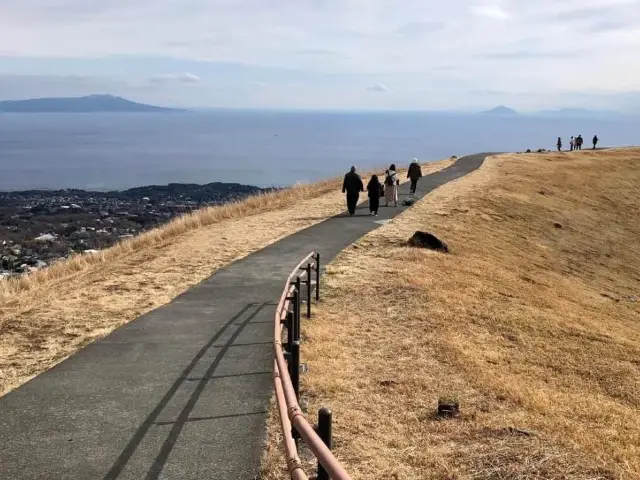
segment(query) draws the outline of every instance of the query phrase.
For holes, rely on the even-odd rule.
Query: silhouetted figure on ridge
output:
[[[594,135],[592,142],[593,144],[593,149],[595,150],[597,146],[597,144],[599,140],[597,136],[598,135]]]
[[[557,148],[558,152],[562,151],[562,142],[561,137],[558,137],[557,142]]]

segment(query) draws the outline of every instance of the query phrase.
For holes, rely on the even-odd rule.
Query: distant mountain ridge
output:
[[[513,109],[502,105],[489,110],[482,112],[483,114],[496,115],[515,115],[519,114]]]
[[[151,199],[178,198],[201,201],[224,195],[236,194],[251,195],[273,191],[273,188],[263,188],[239,183],[213,182],[206,184],[178,183],[171,183],[164,185],[149,185],[119,190],[100,191],[75,188],[61,189],[35,189],[4,191],[0,191],[0,198],[30,196],[46,198],[72,196],[82,199],[94,197],[104,198],[131,199],[146,197]]]
[[[106,94],[79,97],[55,98],[38,98],[22,100],[16,100],[0,101],[0,113],[81,113],[110,112],[173,112],[181,110],[155,106],[131,101],[124,98]]]
[[[592,110],[581,108],[564,108],[556,110],[542,110],[536,113],[541,116],[555,117],[576,118],[614,117],[624,116],[624,113],[620,113],[612,110]]]

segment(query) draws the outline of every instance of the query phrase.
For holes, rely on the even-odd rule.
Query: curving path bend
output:
[[[257,477],[265,434],[265,419],[272,388],[271,382],[273,313],[284,283],[292,267],[312,249],[320,253],[323,264],[333,259],[340,251],[370,231],[402,212],[407,207],[381,208],[378,217],[369,217],[366,204],[360,205],[355,217],[339,215],[288,237],[221,270],[167,304],[123,326],[0,399],[0,478],[13,480],[32,479],[70,480],[91,479],[178,479],[251,480]],[[421,197],[438,187],[479,168],[488,154],[466,155],[447,168],[421,178],[416,196]],[[400,186],[400,197],[407,195],[409,185]]]

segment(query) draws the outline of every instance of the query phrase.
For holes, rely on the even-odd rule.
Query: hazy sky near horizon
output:
[[[640,0],[451,0],[445,1],[381,0],[0,0],[0,97],[5,99],[111,93],[150,103],[192,107],[240,107],[362,109],[480,109],[503,103],[522,110],[568,107],[640,110]]]

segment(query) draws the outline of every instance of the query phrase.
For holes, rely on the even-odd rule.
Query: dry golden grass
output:
[[[610,151],[553,154],[505,155],[489,159],[479,171],[437,190],[389,224],[373,232],[341,254],[328,268],[323,299],[314,319],[303,324],[303,356],[311,371],[303,377],[303,395],[310,400],[310,415],[323,405],[334,409],[335,453],[355,479],[640,479],[640,185],[640,148]],[[449,242],[450,255],[403,246],[415,230],[429,231]],[[264,462],[264,480],[284,478],[274,427]],[[449,420],[437,420],[434,414],[439,396],[458,398],[462,416]]]
[[[148,232],[94,255],[82,255],[17,280],[0,282],[0,396],[54,365],[90,342],[106,335],[119,326],[170,301],[189,287],[208,277],[217,270],[288,235],[312,225],[344,210],[344,198],[340,192],[341,180],[335,180],[302,185],[281,191],[249,198],[241,202],[205,209],[176,219],[165,226]],[[449,166],[451,160],[428,163],[424,168],[427,173]]]

